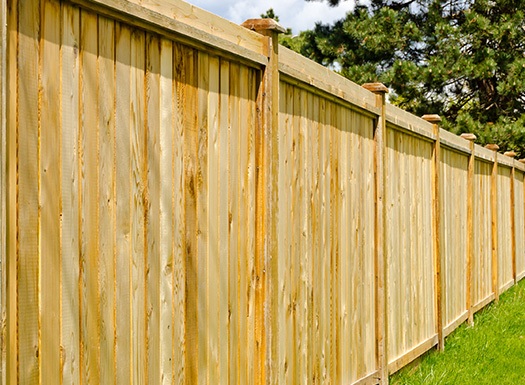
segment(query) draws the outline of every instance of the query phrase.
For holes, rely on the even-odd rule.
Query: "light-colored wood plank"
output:
[[[17,342],[18,330],[17,320],[18,314],[17,308],[18,294],[18,278],[17,274],[18,264],[17,258],[18,210],[18,185],[17,181],[18,153],[17,143],[18,133],[18,126],[17,122],[18,116],[17,104],[19,99],[18,81],[19,77],[18,70],[18,0],[9,1],[4,17],[7,17],[7,57],[14,58],[7,61],[5,86],[8,90],[10,96],[6,101],[6,180],[7,184],[6,197],[6,226],[8,223],[6,238],[5,270],[7,276],[6,285],[6,332],[4,345],[6,352],[5,370],[2,375],[6,383],[16,383],[18,372],[18,363],[19,347]]]
[[[464,312],[458,317],[450,323],[445,327],[443,333],[445,337],[452,333],[454,330],[458,328],[461,324],[467,320],[469,316],[469,312]]]
[[[147,383],[147,365],[146,326],[147,322],[146,303],[146,260],[145,255],[147,251],[145,231],[145,215],[147,207],[147,180],[146,159],[145,95],[145,33],[139,30],[133,30],[131,34],[130,65],[131,69],[130,88],[130,124],[131,146],[131,230],[130,234],[131,238],[131,304],[132,344],[131,348],[132,356],[132,378],[135,383]]]
[[[175,375],[174,367],[175,363],[175,348],[180,355],[180,348],[175,346],[175,341],[174,337],[179,329],[174,318],[174,307],[180,304],[175,305],[175,270],[183,266],[175,266],[176,254],[175,241],[178,237],[175,227],[175,168],[175,120],[177,116],[175,109],[177,105],[174,101],[173,46],[171,41],[160,39],[160,83],[159,110],[160,124],[159,143],[160,151],[158,180],[153,182],[158,183],[160,179],[159,215],[160,237],[159,241],[160,285],[160,304],[159,315],[160,319],[159,334],[160,341],[159,366],[161,378],[160,383],[165,385],[174,383]],[[182,308],[178,308],[177,313],[182,313]]]
[[[71,2],[84,8],[136,27],[167,37],[204,51],[209,51],[235,57],[255,66],[267,64],[267,43],[257,34],[239,26],[231,28],[229,22],[212,15],[208,20],[215,20],[206,30],[199,29],[205,24],[200,20],[189,17],[182,20],[179,20],[184,13],[179,13],[178,7],[188,7],[182,1],[172,2],[161,8],[152,1],[144,2],[136,0],[71,0]],[[234,35],[223,34],[219,37],[214,34],[220,30],[220,25],[225,26],[229,33],[233,31]],[[209,29],[217,22],[219,27],[214,33],[209,33]],[[172,13],[165,10],[169,7],[175,7]],[[193,20],[193,24],[188,24],[188,20]],[[209,14],[202,10],[201,14]]]
[[[116,278],[116,330],[115,334],[116,340],[115,352],[116,360],[116,383],[132,383],[131,343],[132,339],[131,309],[131,268],[132,264],[131,255],[131,206],[132,202],[131,193],[131,121],[130,117],[131,111],[130,87],[131,75],[131,29],[117,23],[115,31],[116,39],[116,103],[115,121],[116,131],[116,162],[115,166],[116,180],[116,267],[117,271]]]
[[[433,347],[437,345],[438,341],[438,336],[434,335],[419,344],[415,347],[404,354],[400,357],[394,360],[391,360],[389,364],[389,371],[391,375],[423,354],[429,350]]]
[[[60,98],[60,62],[55,59],[59,57],[60,33],[60,3],[53,1],[45,1],[42,7],[42,16],[40,54],[40,96],[39,100],[40,140],[40,156],[39,173],[40,177],[39,200],[40,219],[39,223],[40,245],[40,272],[39,293],[41,302],[40,313],[40,375],[42,384],[55,384],[60,376],[60,268],[61,255],[60,240],[60,215],[61,205],[60,198],[61,194],[60,173],[61,153],[60,148],[61,132],[60,110],[59,106]]]
[[[195,168],[196,224],[197,292],[198,349],[198,356],[192,358],[198,361],[198,378],[201,383],[207,383],[209,378],[209,334],[210,312],[209,271],[209,263],[208,244],[209,240],[208,227],[208,132],[208,104],[209,82],[209,54],[199,51],[197,69],[197,85],[198,89],[197,100],[197,122],[196,143],[197,147]]]
[[[470,154],[472,151],[469,141],[465,139],[460,136],[456,135],[449,131],[440,128],[439,138],[440,137],[441,146],[466,154]]]
[[[63,348],[61,365],[62,383],[66,384],[80,384],[80,338],[79,321],[80,317],[79,298],[79,227],[80,223],[79,214],[79,153],[78,149],[79,135],[79,61],[78,49],[80,33],[79,14],[78,10],[68,5],[62,5],[62,21],[61,72],[61,125],[62,129],[61,152],[61,182],[62,190],[61,203],[62,209],[61,256],[61,344]]]
[[[228,61],[220,60],[219,74],[220,80],[218,137],[218,154],[219,158],[217,167],[219,172],[217,188],[219,192],[218,235],[220,262],[217,272],[219,281],[218,295],[222,299],[220,308],[219,321],[219,348],[218,352],[219,370],[219,384],[228,384],[228,367],[229,359],[228,354],[229,332],[229,318],[230,304],[228,295],[229,280],[228,276],[229,260],[229,210],[228,201],[231,188],[229,184],[229,148],[228,144],[229,130],[229,86],[230,66]]]
[[[0,331],[0,381],[2,384],[6,383],[7,347],[7,330],[6,326],[7,320],[7,268],[6,270],[8,233],[7,226],[7,192],[8,188],[7,169],[7,120],[8,108],[7,91],[9,81],[7,77],[7,56],[9,51],[7,47],[8,37],[8,26],[7,28],[8,15],[7,0],[2,0],[0,3],[0,260],[2,263],[0,273],[0,321],[3,326]]]
[[[100,378],[102,384],[116,384],[115,327],[115,312],[117,299],[115,290],[116,278],[116,271],[115,258],[116,254],[115,207],[116,202],[115,191],[116,184],[115,173],[116,148],[115,117],[115,103],[116,99],[115,88],[115,21],[100,17],[98,23],[99,33],[98,52],[98,65],[99,85],[98,89],[99,111],[98,119],[99,133],[99,190],[98,194],[99,206],[99,254],[100,262],[99,269],[100,291],[101,321],[100,350]]]
[[[229,330],[229,354],[228,382],[234,384],[240,384],[240,365],[241,345],[239,333],[240,321],[239,296],[241,295],[239,285],[239,228],[245,224],[239,224],[239,197],[240,193],[239,188],[240,183],[239,176],[240,143],[239,140],[239,84],[238,80],[239,66],[238,64],[231,63],[229,76],[230,82],[230,91],[229,136],[228,146],[229,150],[229,165],[228,184],[229,188],[228,201],[229,223],[229,275],[228,279],[229,285],[229,307],[230,311]]]
[[[174,297],[172,308],[174,323],[173,364],[173,379],[175,384],[180,385],[186,383],[186,298],[186,285],[185,238],[185,215],[184,190],[185,186],[184,161],[184,132],[185,128],[184,121],[185,113],[184,96],[185,88],[183,84],[184,78],[184,72],[185,54],[179,44],[173,44],[173,76],[175,80],[173,86],[174,133],[173,142],[173,176],[174,184],[172,194],[174,209],[173,215],[174,237],[174,275],[173,279]]]
[[[159,220],[161,213],[160,205],[161,193],[164,185],[171,185],[169,177],[170,173],[163,175],[160,172],[162,151],[161,146],[161,116],[161,107],[160,103],[161,95],[160,85],[161,55],[160,39],[154,35],[146,35],[146,80],[147,140],[146,144],[147,162],[146,217],[146,279],[146,325],[147,367],[147,381],[151,384],[161,384],[161,363],[160,358],[161,343],[160,334],[165,325],[161,325],[161,284],[165,279],[161,274],[161,225]]]
[[[207,146],[208,150],[207,166],[208,170],[208,200],[207,204],[208,208],[207,224],[209,237],[207,244],[207,251],[209,258],[209,272],[208,276],[209,288],[209,340],[208,347],[209,377],[211,383],[219,384],[221,379],[220,367],[221,363],[220,348],[220,339],[225,337],[220,330],[221,312],[226,310],[226,301],[222,300],[220,287],[221,283],[220,267],[226,254],[220,254],[220,242],[219,231],[220,221],[219,214],[221,193],[219,189],[220,185],[220,155],[219,140],[220,128],[219,124],[220,120],[220,65],[219,58],[211,56],[209,60],[209,89],[207,118],[208,124]]]
[[[475,313],[480,310],[487,306],[490,303],[495,300],[495,294],[493,293],[492,292],[489,296],[483,299],[477,303],[473,306],[472,311]]]
[[[184,206],[185,230],[183,243],[186,277],[185,285],[186,289],[185,299],[186,303],[185,334],[185,380],[187,385],[198,383],[199,379],[199,352],[201,348],[199,344],[198,315],[198,301],[205,301],[198,297],[198,276],[197,233],[198,229],[197,216],[198,161],[197,156],[198,137],[197,106],[197,67],[197,59],[194,51],[190,49],[181,50],[183,64],[180,84],[183,109],[184,133],[183,196]]]
[[[262,54],[266,54],[265,48],[267,43],[263,37],[259,34],[251,31],[223,18],[217,16],[207,11],[186,2],[178,0],[173,1],[157,0],[144,2],[139,0],[130,0],[130,3],[138,4],[155,12],[193,27],[198,30],[217,37],[231,42],[237,45]]]
[[[27,384],[37,384],[40,380],[39,366],[40,330],[35,326],[40,325],[39,313],[40,297],[38,292],[39,282],[39,217],[38,210],[40,149],[38,140],[39,130],[38,118],[39,110],[39,54],[40,6],[39,1],[24,1],[18,3],[18,24],[19,28],[18,45],[18,92],[17,121],[18,127],[17,145],[18,149],[17,234],[17,264],[16,275],[18,279],[17,294],[17,313],[18,375],[17,382]]]
[[[80,43],[81,65],[81,93],[79,101],[80,107],[81,132],[80,136],[81,188],[80,197],[81,215],[80,241],[81,253],[81,345],[83,349],[81,353],[81,379],[83,383],[100,383],[100,328],[101,324],[100,311],[100,284],[98,272],[100,264],[99,256],[99,214],[98,210],[99,186],[98,164],[99,160],[98,152],[99,134],[99,105],[98,84],[98,66],[97,62],[98,42],[97,16],[89,13],[81,12],[81,38]]]
[[[285,47],[279,46],[279,68],[280,72],[291,77],[323,91],[345,101],[350,102],[359,108],[363,109],[377,115],[381,112],[376,106],[375,101],[375,96],[370,92],[321,65],[312,61]]]
[[[395,106],[390,104],[386,104],[385,108],[387,124],[397,126],[397,128],[417,136],[431,140],[436,140],[436,133],[434,132],[432,124]]]

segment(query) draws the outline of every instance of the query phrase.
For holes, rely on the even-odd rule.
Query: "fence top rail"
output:
[[[381,114],[380,108],[376,106],[376,96],[371,92],[327,68],[283,46],[279,46],[279,69],[281,73],[289,77],[335,97],[373,114],[377,116]]]
[[[386,119],[389,124],[419,136],[432,140],[436,140],[436,136],[433,131],[433,124],[430,123],[410,113],[405,111],[398,107],[387,103],[386,108]]]
[[[266,65],[268,60],[268,39],[262,35],[180,0],[67,0],[70,2],[90,11],[119,20],[155,33],[179,40],[189,45],[228,53],[258,64]]]
[[[440,130],[440,141],[441,145],[457,151],[466,154],[471,154],[470,141],[441,128]]]

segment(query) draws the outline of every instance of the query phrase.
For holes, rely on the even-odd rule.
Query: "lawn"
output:
[[[474,327],[464,324],[447,337],[445,344],[445,352],[441,353],[433,350],[424,355],[418,364],[410,365],[391,376],[390,381],[391,385],[412,385],[421,384],[430,385],[435,384],[466,385],[470,384],[481,385],[525,384],[525,279],[500,296],[500,300],[498,304],[493,303],[474,316]]]

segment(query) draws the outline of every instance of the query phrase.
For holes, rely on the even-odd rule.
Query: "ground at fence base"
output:
[[[521,281],[500,297],[499,303],[492,303],[475,315],[473,328],[466,323],[461,326],[446,339],[445,352],[441,353],[433,349],[390,377],[390,385],[446,384],[465,385],[474,384],[478,385],[491,384],[522,384],[525,378],[525,362],[523,358],[525,354],[525,314],[522,309],[525,304],[525,281]]]

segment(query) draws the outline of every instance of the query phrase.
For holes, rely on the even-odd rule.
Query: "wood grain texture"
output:
[[[466,311],[467,259],[467,195],[468,157],[464,154],[444,148],[441,153],[442,160],[440,164],[441,171],[440,188],[440,193],[442,205],[441,216],[441,229],[440,227],[442,254],[442,277],[443,287],[442,291],[443,311],[443,327],[447,327]]]
[[[161,125],[160,114],[160,68],[161,52],[160,39],[156,36],[149,35],[146,39],[146,144],[147,167],[146,210],[146,264],[145,268],[146,290],[146,333],[147,359],[147,383],[161,383],[160,372],[160,350],[161,344],[160,337],[161,321],[160,317],[161,277],[160,242],[161,233],[160,222],[160,194],[161,186],[160,163],[161,152],[160,143],[160,129]]]
[[[403,133],[392,126],[387,126],[386,137],[386,191],[385,195],[387,228],[386,239],[388,278],[387,288],[389,299],[387,304],[388,330],[388,358],[391,363],[427,339],[435,333],[434,284],[433,251],[429,246],[432,242],[431,187],[431,164],[432,144],[420,138]],[[415,239],[411,236],[415,233],[420,235]],[[411,314],[411,319],[405,316]]]
[[[7,67],[8,48],[7,47],[8,37],[7,18],[8,20],[7,5],[7,0],[0,1],[0,230],[0,321],[2,325],[0,332],[0,383],[6,383],[7,347],[6,341],[7,339],[7,296],[7,244],[8,240],[7,229],[7,192],[8,188],[7,171],[7,121],[8,107],[7,92],[8,88]]]
[[[170,384],[174,382],[175,376],[174,366],[175,342],[176,325],[174,316],[175,296],[175,273],[176,243],[178,232],[175,227],[175,218],[179,219],[179,215],[175,216],[175,125],[177,114],[175,109],[176,103],[174,88],[174,81],[173,42],[161,38],[160,42],[159,95],[159,108],[156,112],[159,122],[158,142],[159,142],[157,165],[154,169],[158,174],[149,174],[148,183],[157,183],[161,179],[165,181],[158,186],[159,192],[158,214],[159,230],[158,248],[159,262],[159,283],[160,287],[158,316],[160,320],[159,331],[159,368],[160,384]],[[158,220],[153,217],[153,221]]]
[[[40,297],[38,290],[40,274],[39,265],[39,244],[40,213],[39,209],[40,173],[39,113],[40,109],[39,72],[40,54],[39,50],[41,9],[39,1],[24,1],[18,3],[18,24],[19,28],[18,43],[18,63],[17,122],[17,179],[17,262],[16,275],[17,285],[17,345],[18,349],[17,382],[28,384],[37,384],[40,380],[40,319],[39,315]]]
[[[472,305],[475,306],[486,298],[492,293],[492,237],[491,222],[492,212],[491,197],[490,193],[491,189],[491,182],[492,164],[476,160],[474,167],[474,177],[473,206],[474,240],[473,244],[474,248],[472,264]]]
[[[115,165],[116,191],[116,266],[117,272],[116,277],[116,329],[115,333],[116,343],[115,349],[116,363],[116,382],[121,383],[131,383],[132,379],[131,342],[132,337],[131,302],[131,245],[132,241],[131,232],[131,122],[130,114],[131,98],[130,86],[131,74],[131,30],[127,27],[117,23],[115,30],[116,60],[115,67],[116,75],[116,109],[115,116],[116,138],[116,150],[117,156]]]
[[[39,197],[40,215],[39,227],[40,241],[40,280],[39,285],[41,305],[40,310],[40,329],[41,359],[39,364],[42,384],[53,384],[60,375],[60,333],[61,323],[56,321],[60,319],[60,268],[61,255],[60,242],[60,213],[61,209],[60,194],[60,169],[61,157],[60,146],[61,132],[60,109],[60,62],[55,59],[59,57],[60,33],[60,3],[52,1],[48,1],[43,4],[42,11],[42,34],[40,48],[41,61],[40,68],[40,96],[39,100],[40,138],[40,167],[39,171],[40,179]]]
[[[130,188],[131,194],[131,228],[130,232],[131,250],[131,330],[132,378],[135,383],[146,383],[148,363],[147,359],[146,326],[146,282],[147,231],[146,227],[147,209],[147,171],[146,167],[147,161],[146,141],[145,76],[145,55],[146,37],[144,31],[134,30],[131,35],[130,65],[131,69],[130,84],[130,125],[131,147],[130,151],[131,163],[131,184]]]
[[[99,247],[100,263],[99,268],[101,321],[100,326],[100,377],[101,383],[108,384],[116,384],[115,327],[116,322],[115,318],[116,298],[115,282],[116,268],[115,260],[116,254],[116,211],[115,207],[116,201],[115,192],[116,188],[115,167],[116,154],[115,107],[116,94],[115,85],[115,21],[100,17],[98,23],[98,73],[99,77],[98,98],[100,102],[98,119],[99,135],[98,151],[99,155],[98,165],[99,185],[98,199],[100,203],[99,208]]]
[[[524,177],[524,173],[515,169],[514,194],[514,205],[515,231],[515,264],[516,280],[518,281],[525,271],[525,200]]]
[[[97,56],[98,52],[98,15],[82,12],[80,16],[80,50],[81,54],[80,93],[79,99],[80,111],[80,203],[80,216],[81,220],[80,235],[80,267],[81,271],[80,275],[81,285],[80,293],[81,321],[81,379],[83,383],[100,383],[100,334],[101,328],[99,265],[100,267],[99,230],[100,219],[98,210],[99,194],[99,176],[98,171],[99,153],[98,149],[99,141],[99,101],[98,89],[99,85]]]
[[[5,246],[6,254],[5,266],[6,278],[6,332],[4,342],[6,353],[6,359],[2,361],[2,365],[5,370],[2,374],[2,378],[8,383],[16,383],[18,372],[19,346],[17,340],[18,331],[17,327],[18,307],[18,277],[17,273],[18,265],[18,246],[17,242],[18,226],[18,175],[17,171],[18,163],[18,148],[17,144],[18,136],[18,112],[17,108],[19,97],[18,82],[19,78],[17,54],[18,44],[18,1],[9,1],[5,16],[7,20],[7,34],[6,81],[1,81],[9,91],[9,96],[6,101],[6,125],[5,130],[6,138],[6,208],[6,242]]]
[[[55,0],[12,1],[1,3],[7,25],[6,46],[1,34],[1,98],[8,104],[0,115],[0,124],[5,125],[5,174],[0,174],[5,210],[6,293],[5,357],[1,369],[7,384],[59,383],[260,384],[372,384],[386,381],[385,372],[397,370],[436,345],[438,340],[433,235],[440,234],[444,336],[525,275],[524,166],[449,134],[433,131],[426,121],[383,103],[382,97],[340,79],[284,50],[278,54],[275,37],[241,33],[244,45],[233,53],[221,51],[233,41],[205,50],[202,41],[220,41],[209,36],[215,20],[188,20],[205,14],[181,3],[157,0],[144,7],[137,1],[77,1],[91,10]],[[441,155],[432,159],[433,142],[443,134]],[[239,30],[226,22],[216,22],[221,34]],[[179,31],[199,31],[195,37],[164,30],[187,25]],[[174,23],[163,14],[188,9]],[[251,47],[265,49],[240,58]],[[432,211],[432,201],[440,201],[439,212]],[[129,7],[120,12],[107,4]],[[440,174],[436,185],[432,178],[436,169]]]
[[[497,245],[498,265],[498,285],[501,290],[500,293],[504,292],[503,287],[507,288],[514,282],[513,271],[512,240],[513,236],[511,216],[513,215],[511,194],[512,192],[511,178],[513,178],[512,169],[499,165],[497,173],[497,209],[498,216],[497,221],[498,225],[497,232],[498,241]]]
[[[79,297],[80,258],[79,251],[79,229],[80,221],[78,208],[79,204],[79,152],[77,147],[79,142],[79,68],[80,64],[78,50],[79,46],[80,30],[79,12],[68,5],[63,5],[61,18],[62,22],[61,71],[61,154],[61,206],[62,212],[61,255],[61,345],[63,349],[61,360],[62,384],[80,384],[80,333],[79,322],[80,318]]]

